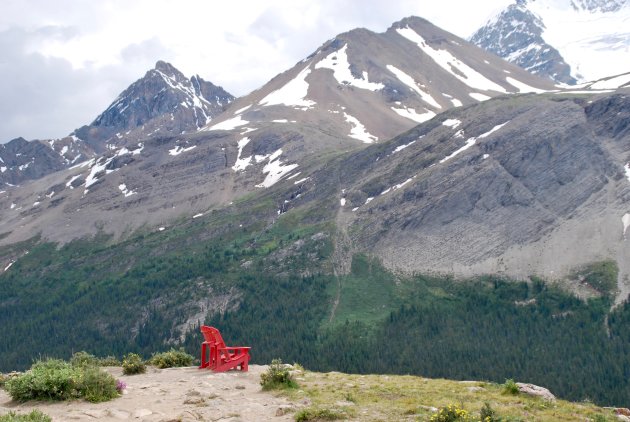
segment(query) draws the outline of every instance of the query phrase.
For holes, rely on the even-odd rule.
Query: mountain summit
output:
[[[630,34],[627,23],[630,18],[630,2],[624,0],[517,0],[493,17],[470,38],[473,43],[535,74],[547,77],[557,82],[570,84],[595,80],[624,73],[630,71]]]
[[[135,134],[131,137],[135,139],[151,134],[178,134],[185,131],[195,130],[205,125],[224,110],[235,98],[222,88],[204,80],[196,74],[189,79],[171,64],[163,61],[158,61],[153,69],[147,72],[144,77],[135,82],[119,95],[113,103],[89,125],[76,130],[73,134],[85,140],[98,151],[104,151],[106,142],[117,143],[117,140],[129,135],[138,127],[143,132]]]

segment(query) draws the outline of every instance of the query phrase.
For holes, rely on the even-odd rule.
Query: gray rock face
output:
[[[65,168],[84,151],[71,137],[55,141],[41,141],[37,140],[30,142],[22,138],[17,138],[5,144],[0,144],[0,184],[17,185],[25,181],[39,178],[51,173]]]
[[[569,84],[575,84],[576,80],[571,75],[571,68],[564,60],[558,51],[544,40],[542,36],[544,25],[542,21],[527,8],[526,1],[520,1],[515,4],[508,6],[498,17],[475,32],[471,38],[471,42],[486,50],[491,52],[537,75],[549,78],[554,81]]]
[[[624,176],[624,167],[629,160],[627,122],[622,111],[627,107],[626,95],[617,94],[602,97],[589,103],[567,97],[544,98],[533,96],[494,99],[478,105],[450,111],[396,138],[386,145],[369,147],[345,160],[336,179],[345,181],[337,194],[345,200],[339,211],[347,225],[342,229],[352,234],[352,243],[360,250],[381,257],[390,268],[406,271],[454,273],[467,276],[482,273],[503,273],[517,277],[539,274],[553,279],[584,263],[605,259],[618,260],[627,253],[622,217],[630,211],[630,183]],[[324,181],[315,179],[314,184],[324,186]]]
[[[154,69],[148,71],[144,77],[135,82],[128,88],[100,115],[89,125],[76,130],[74,134],[83,139],[97,151],[104,151],[107,143],[118,144],[120,139],[129,137],[131,131],[139,128],[141,133],[135,133],[131,138],[138,139],[149,134],[178,134],[184,131],[195,130],[207,124],[210,120],[223,111],[225,107],[233,101],[234,97],[222,88],[195,76],[189,79],[169,63],[158,61]]]

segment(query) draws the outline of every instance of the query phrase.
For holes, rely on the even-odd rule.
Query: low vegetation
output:
[[[113,376],[93,364],[79,364],[75,365],[58,359],[48,359],[35,362],[30,369],[24,373],[9,379],[4,386],[13,400],[23,402],[31,400],[65,400],[82,398],[91,402],[98,402],[107,401],[119,396],[117,388],[117,381]]]
[[[489,382],[444,380],[410,376],[372,375],[352,375],[335,372],[323,373],[305,371],[300,377],[300,389],[283,390],[290,400],[299,403],[309,402],[308,406],[296,411],[294,417],[296,421],[320,421],[340,419],[346,420],[377,421],[470,422],[523,422],[538,421],[543,422],[566,421],[607,421],[612,422],[616,420],[613,410],[601,408],[587,401],[576,403],[559,400],[550,401],[524,394],[505,394],[505,385]]]
[[[14,412],[9,412],[8,414],[0,416],[0,422],[52,422],[52,418],[38,410],[34,410],[27,414],[18,414]]]
[[[158,353],[154,354],[149,361],[148,361],[150,365],[155,366],[159,368],[165,368],[180,367],[191,366],[194,361],[194,357],[186,352],[183,348],[177,349],[172,348],[166,352]]]
[[[298,385],[290,371],[290,366],[283,364],[280,359],[274,359],[266,372],[262,373],[260,383],[263,390],[293,389],[298,387]]]
[[[129,353],[123,357],[122,366],[123,370],[123,374],[128,375],[142,374],[146,372],[146,365],[144,361],[141,356],[135,353]]]

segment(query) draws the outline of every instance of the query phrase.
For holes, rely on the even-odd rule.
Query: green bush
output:
[[[123,373],[126,375],[141,374],[146,372],[146,367],[145,363],[139,355],[134,353],[129,353],[123,357],[122,365],[123,369]]]
[[[74,367],[96,366],[100,363],[97,357],[84,351],[80,351],[73,354],[70,360],[70,364]]]
[[[192,365],[194,360],[193,356],[185,352],[183,348],[181,348],[178,350],[172,348],[167,352],[159,353],[153,355],[149,361],[150,364],[159,368],[183,367]]]
[[[34,410],[29,413],[23,415],[19,415],[14,412],[9,412],[8,414],[0,416],[0,422],[52,422],[52,418],[38,410]]]
[[[505,383],[503,385],[503,389],[504,393],[508,394],[515,395],[519,394],[519,390],[518,386],[514,380],[512,379],[506,379]]]
[[[63,400],[79,397],[79,393],[76,380],[77,376],[76,372],[69,363],[56,359],[49,359],[44,361],[39,361],[34,364],[29,371],[6,382],[5,388],[12,398],[17,401],[40,400]]]
[[[109,356],[102,358],[98,358],[98,365],[101,366],[114,366],[118,367],[121,366],[121,361],[117,358],[114,356]]]
[[[85,367],[82,372],[79,384],[79,388],[82,397],[91,402],[102,402],[110,400],[119,396],[119,393],[117,389],[117,380],[110,374],[94,366],[89,367]]]
[[[261,374],[261,379],[260,383],[263,390],[281,389],[292,388],[297,388],[297,384],[291,375],[288,368],[284,365],[280,359],[274,359],[267,371]]]
[[[73,354],[70,360],[71,365],[74,367],[99,366],[121,366],[121,362],[116,357],[112,356],[108,356],[104,358],[100,358],[88,353],[84,351],[80,351]]]
[[[307,408],[303,409],[296,413],[295,418],[296,422],[318,421],[346,419],[346,415],[342,412],[334,410],[328,409]]]
[[[116,387],[116,380],[109,374],[94,366],[73,366],[69,363],[58,359],[49,359],[36,362],[29,371],[7,381],[5,387],[10,396],[16,401],[41,400],[64,400],[82,397],[91,402],[106,401],[119,396]]]

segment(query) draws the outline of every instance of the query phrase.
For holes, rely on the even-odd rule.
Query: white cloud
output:
[[[29,139],[63,136],[97,116],[127,86],[142,76],[160,59],[170,62],[188,76],[197,74],[239,96],[257,88],[277,74],[289,68],[337,34],[360,26],[381,33],[394,22],[410,15],[421,16],[461,36],[466,36],[484,22],[489,12],[511,0],[490,0],[475,2],[456,0],[270,0],[263,2],[255,0],[235,0],[227,2],[213,2],[201,0],[182,0],[175,2],[164,0],[103,0],[96,2],[77,0],[4,0],[0,10],[0,106],[4,121],[0,133],[0,143],[21,135]]]

